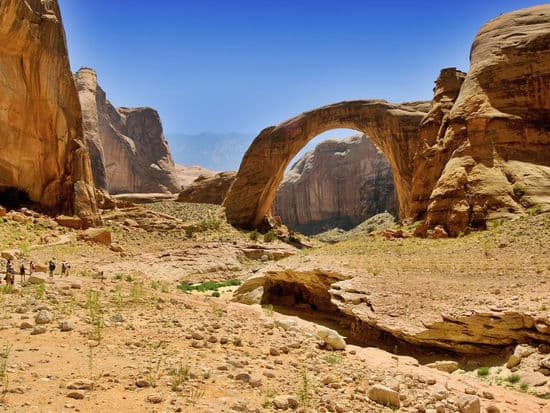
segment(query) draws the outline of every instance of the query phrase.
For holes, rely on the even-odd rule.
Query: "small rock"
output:
[[[281,410],[285,410],[289,408],[294,409],[298,408],[298,403],[297,399],[293,396],[289,395],[279,395],[281,396],[277,396],[273,399],[272,403],[275,408],[276,409]]]
[[[456,398],[455,403],[461,413],[480,413],[481,406],[479,397],[472,395],[462,395]]]
[[[427,367],[433,368],[442,371],[446,372],[451,373],[459,369],[459,364],[455,361],[450,361],[444,360],[446,361],[438,361],[428,364],[427,363]]]
[[[82,390],[91,390],[93,387],[93,383],[91,380],[87,379],[77,379],[72,381],[67,384],[67,389]]]
[[[491,404],[486,407],[486,413],[501,413],[501,411],[499,407],[493,404]]]
[[[53,319],[53,315],[49,311],[45,310],[42,310],[36,315],[35,320],[36,324],[46,324],[50,323]]]
[[[20,324],[19,328],[22,329],[28,329],[33,328],[33,326],[30,322],[26,321],[24,321]]]
[[[399,393],[385,386],[378,384],[374,384],[376,385],[371,386],[367,392],[367,396],[372,400],[380,404],[381,404],[398,408],[400,407]]]
[[[155,393],[150,395],[146,397],[147,402],[155,404],[159,404],[160,403],[164,400],[162,395],[157,393]]]
[[[62,332],[66,332],[74,330],[74,323],[70,321],[66,320],[60,323],[60,329]]]
[[[137,387],[142,388],[146,388],[151,386],[151,383],[147,380],[144,378],[138,378],[135,383]]]
[[[338,350],[345,350],[346,346],[346,343],[343,337],[335,331],[327,328],[320,328],[317,332],[318,337],[322,339],[326,344],[330,345],[333,349]]]
[[[76,399],[80,400],[85,398],[84,393],[80,391],[72,391],[67,394],[68,399],[69,398]]]
[[[36,335],[46,333],[47,330],[45,326],[34,326],[30,334],[32,335]]]

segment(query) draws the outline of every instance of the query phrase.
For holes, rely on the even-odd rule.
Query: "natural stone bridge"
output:
[[[270,213],[273,200],[289,163],[306,144],[316,136],[331,129],[342,128],[353,129],[367,134],[386,156],[392,168],[400,210],[400,215],[407,218],[410,212],[414,144],[417,140],[418,126],[429,110],[430,102],[415,102],[400,104],[394,104],[381,100],[360,100],[342,102],[326,106],[304,113],[277,126],[264,129],[251,145],[244,157],[237,175],[224,203],[228,220],[233,224],[245,228],[254,228],[260,226],[265,218]]]

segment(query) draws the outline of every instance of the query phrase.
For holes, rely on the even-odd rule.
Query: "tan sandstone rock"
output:
[[[71,73],[59,7],[56,0],[42,1],[7,0],[0,2],[0,105],[0,190],[14,188],[27,194],[30,200],[53,212],[74,213],[90,224],[99,223],[99,216],[96,206],[90,162],[87,150],[82,141],[83,136],[80,106]]]
[[[467,75],[453,68],[444,69],[437,81],[433,101],[397,104],[376,100],[342,102],[312,110],[261,132],[246,153],[236,178],[224,203],[229,221],[243,228],[259,227],[266,224],[275,194],[288,163],[309,140],[321,133],[334,128],[351,128],[367,134],[387,157],[393,173],[401,218],[425,221],[417,230],[417,235],[426,235],[428,230],[441,226],[434,234],[456,236],[472,227],[484,227],[489,219],[524,213],[530,207],[541,205],[548,209],[550,202],[550,132],[547,126],[550,107],[550,50],[548,38],[550,30],[550,5],[541,5],[501,15],[485,25],[474,40],[471,52],[471,66]]]
[[[174,163],[166,140],[163,134],[162,125],[158,113],[150,108],[116,108],[107,100],[106,95],[99,85],[95,71],[89,68],[82,68],[74,75],[81,102],[84,124],[84,131],[92,162],[96,185],[112,194],[121,193],[178,192],[180,188],[178,182]]]
[[[342,140],[326,140],[319,144],[316,148],[297,161],[286,175],[277,193],[273,206],[274,214],[281,217],[282,221],[291,228],[305,234],[311,234],[335,227],[348,229],[357,225],[377,213],[387,211],[397,214],[397,203],[390,165],[384,155],[366,135],[355,135]]]
[[[183,189],[178,197],[178,201],[182,202],[222,204],[230,187],[234,180],[237,172],[231,171],[227,171],[218,173],[212,176],[204,175],[199,176],[193,183]]]

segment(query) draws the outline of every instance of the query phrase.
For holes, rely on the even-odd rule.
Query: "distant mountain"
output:
[[[244,133],[218,133],[205,132],[198,134],[191,134],[179,133],[167,134],[168,139],[173,157],[177,163],[187,165],[199,165],[205,168],[216,171],[237,170],[246,150],[256,135],[252,133],[248,134]]]

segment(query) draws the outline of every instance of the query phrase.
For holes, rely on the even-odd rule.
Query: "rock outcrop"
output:
[[[259,227],[264,223],[288,162],[314,136],[333,128],[350,128],[366,133],[388,158],[394,177],[401,219],[424,220],[417,233],[421,235],[438,226],[448,234],[455,236],[471,227],[483,227],[488,219],[524,212],[535,205],[550,209],[550,23],[550,5],[541,5],[504,14],[487,23],[477,35],[471,50],[471,66],[467,76],[455,69],[444,69],[436,83],[433,102],[397,105],[378,100],[342,102],[306,112],[277,126],[264,129],[251,145],[242,162],[236,179],[225,201],[228,219],[235,225],[243,227]]]
[[[106,95],[99,85],[95,71],[88,68],[82,68],[75,75],[76,84],[79,92],[83,115],[86,141],[90,151],[96,185],[112,194],[125,193],[140,193],[179,192],[179,187],[174,164],[167,142],[164,136],[159,115],[153,108],[116,108],[107,100]]]
[[[339,128],[353,129],[367,134],[375,145],[384,153],[392,169],[397,197],[399,202],[400,216],[405,217],[410,215],[412,170],[412,148],[417,136],[418,126],[430,108],[430,102],[414,102],[399,104],[394,104],[381,100],[360,100],[336,103],[304,113],[277,126],[270,127],[262,131],[245,154],[238,173],[224,203],[229,221],[238,226],[246,228],[261,226],[265,222],[265,218],[271,211],[271,206],[288,164],[305,145],[314,137],[328,130]]]
[[[384,156],[366,135],[356,135],[342,140],[328,140],[321,143],[313,150],[297,161],[286,175],[277,193],[274,204],[274,214],[280,216],[283,222],[293,229],[306,234],[317,233],[330,228],[338,227],[344,229],[350,229],[377,213],[387,211],[397,214],[397,204],[390,165]]]
[[[412,189],[415,195],[414,211],[425,211],[425,224],[419,232],[442,224],[450,235],[457,235],[471,226],[484,226],[487,219],[523,212],[528,208],[538,204],[550,205],[550,4],[520,10],[499,16],[486,24],[475,38],[471,51],[471,66],[454,104],[441,120],[437,135],[424,133],[428,127],[424,121],[421,128],[424,150],[417,155]]]
[[[190,185],[184,188],[178,197],[178,201],[182,202],[199,203],[222,204],[230,187],[236,176],[236,171],[227,171],[218,173],[212,176],[200,176]]]
[[[4,193],[19,194],[51,213],[78,214],[87,225],[99,222],[88,150],[83,142],[82,118],[78,96],[71,73],[64,32],[57,0],[3,0],[0,5],[0,204]]]

